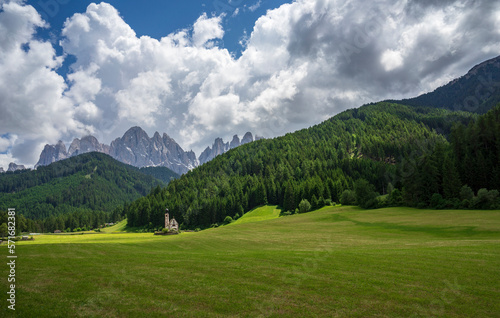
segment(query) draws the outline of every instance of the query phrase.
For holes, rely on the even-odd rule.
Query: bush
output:
[[[460,198],[462,201],[467,200],[469,201],[473,200],[474,196],[474,192],[473,191],[469,186],[465,185],[461,187],[460,194]]]
[[[377,204],[377,208],[381,208],[389,206],[388,205],[389,199],[388,201],[389,196],[387,195],[381,195],[383,196],[379,196],[376,198]]]
[[[375,192],[375,187],[366,180],[364,179],[358,179],[354,185],[354,189],[355,199],[358,205],[364,208],[372,208],[376,207],[377,203],[376,198],[377,194]]]
[[[483,188],[478,191],[477,195],[474,199],[472,204],[474,208],[483,209],[491,209],[495,207],[497,198],[499,196],[499,192],[496,190],[492,190],[488,191],[487,189]]]
[[[311,205],[308,200],[304,199],[299,203],[299,213],[306,213],[310,211],[311,209]]]
[[[447,208],[458,209],[460,208],[461,202],[458,198],[454,198],[450,200],[447,200],[447,204],[446,206]]]
[[[356,200],[355,196],[354,191],[350,190],[345,190],[342,194],[340,199],[340,203],[343,205],[354,205],[356,204]]]
[[[417,208],[420,209],[424,209],[428,207],[426,203],[424,202],[420,202],[417,204]]]
[[[202,230],[199,228],[197,228],[193,231],[198,232]]]
[[[224,220],[224,225],[225,225],[229,224],[233,222],[233,218],[229,216],[226,216]]]
[[[471,206],[471,201],[466,199],[464,200],[462,200],[459,207],[461,208],[459,209],[469,209]]]
[[[442,209],[446,206],[446,202],[443,198],[441,194],[435,193],[434,193],[431,198],[430,207],[437,209]]]
[[[394,189],[389,195],[388,202],[389,206],[393,206],[394,207],[403,205],[403,197],[402,192],[398,189]]]

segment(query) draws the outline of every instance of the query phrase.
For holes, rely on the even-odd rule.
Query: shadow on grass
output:
[[[335,222],[351,222],[356,225],[366,227],[370,227],[408,232],[415,232],[426,233],[438,237],[444,238],[465,237],[469,237],[481,235],[491,235],[498,236],[499,231],[485,230],[479,230],[474,226],[451,226],[447,227],[427,226],[405,225],[391,223],[377,222],[365,222],[352,219],[340,214],[335,214],[331,216]]]

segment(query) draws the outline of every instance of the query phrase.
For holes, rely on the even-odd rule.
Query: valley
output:
[[[0,0],[0,258],[0,289],[4,296],[0,317],[44,318],[61,317],[260,317],[443,317],[447,318],[500,317],[500,2],[487,0],[437,1],[286,0],[268,1],[148,1],[147,5],[133,1]]]
[[[183,317],[213,317],[226,316],[249,317],[300,316],[359,317],[374,316],[387,317],[406,316],[423,317],[434,316],[447,317],[496,316],[500,309],[497,300],[500,296],[498,288],[500,259],[500,211],[419,210],[410,208],[390,208],[370,210],[347,206],[324,208],[310,213],[237,224],[196,232],[186,232],[176,236],[160,237],[147,233],[126,233],[78,235],[38,235],[33,242],[18,242],[18,304],[16,315],[24,317],[53,317],[55,312],[59,316],[86,317],[153,317],[172,316]],[[268,206],[249,213],[248,217],[268,214],[274,207]],[[0,267],[0,275],[5,276],[7,268]],[[5,317],[7,308],[1,308]],[[5,253],[5,244],[0,249]]]

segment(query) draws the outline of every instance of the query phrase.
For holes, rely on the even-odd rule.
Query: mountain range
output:
[[[178,174],[183,174],[194,168],[211,160],[222,153],[246,143],[254,141],[253,136],[250,132],[246,133],[240,143],[239,137],[235,135],[230,143],[225,143],[221,138],[217,138],[212,147],[207,147],[198,159],[193,151],[184,151],[175,140],[170,137],[165,133],[162,136],[156,131],[151,139],[146,132],[141,128],[136,126],[131,128],[122,136],[112,141],[110,145],[101,144],[94,136],[85,136],[80,139],[75,138],[67,150],[64,143],[60,141],[55,145],[46,145],[41,154],[38,162],[34,167],[45,166],[57,161],[65,159],[85,153],[92,152],[98,152],[107,154],[119,161],[139,168],[146,167],[154,167],[159,166],[166,167]]]
[[[216,138],[212,146],[207,147],[200,155],[198,159],[200,165],[208,162],[212,160],[216,157],[230,150],[240,146],[254,141],[254,138],[251,132],[247,132],[241,140],[239,139],[238,135],[234,135],[232,141],[224,143],[224,140],[221,138]],[[255,139],[256,140],[264,139],[262,137],[256,136]]]

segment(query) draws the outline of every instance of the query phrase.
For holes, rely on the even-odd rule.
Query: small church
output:
[[[171,230],[178,231],[179,229],[179,225],[177,221],[173,217],[170,221],[168,210],[169,209],[166,209],[165,218],[165,228],[169,230],[169,231]]]

